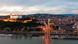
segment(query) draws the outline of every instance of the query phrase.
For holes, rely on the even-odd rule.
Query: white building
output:
[[[16,18],[14,19],[21,18],[22,18],[22,15],[10,15],[10,18]]]

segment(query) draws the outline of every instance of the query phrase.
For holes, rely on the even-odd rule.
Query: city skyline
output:
[[[6,15],[12,12],[16,12],[19,13],[19,12],[24,14],[28,14],[39,13],[44,13],[57,14],[78,14],[78,0],[0,0],[0,7],[1,5],[0,10],[0,15],[3,15],[1,14]]]

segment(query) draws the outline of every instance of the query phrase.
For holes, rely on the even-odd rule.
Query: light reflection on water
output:
[[[2,34],[2,36],[0,33],[0,44],[43,44],[43,37],[34,37],[28,34],[29,35],[25,34],[16,34],[10,35],[12,34],[7,35],[6,33],[6,35]],[[52,43],[53,44],[78,44],[78,40],[54,40],[53,38]]]
[[[0,44],[43,44],[42,41],[43,43],[42,38],[43,37],[32,37],[31,35],[23,34],[16,34],[10,35],[12,34],[7,35],[6,33],[6,35],[2,34],[0,36]]]
[[[0,34],[0,37],[3,38],[15,39],[18,40],[16,39],[21,39],[19,40],[24,39],[32,39],[33,36],[32,36],[28,34]]]

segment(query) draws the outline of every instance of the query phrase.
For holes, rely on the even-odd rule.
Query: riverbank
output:
[[[20,36],[29,37],[40,37],[44,36],[44,33],[42,32],[7,32],[1,33],[0,31],[0,36],[6,37],[6,36],[10,37],[14,36],[12,37],[17,36],[15,37],[19,36],[18,37]],[[69,36],[71,35],[67,36],[66,34],[55,34],[51,33],[51,39],[64,40],[78,40],[78,36]]]

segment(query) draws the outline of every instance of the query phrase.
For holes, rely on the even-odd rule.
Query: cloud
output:
[[[46,5],[55,6],[63,4],[63,5],[71,2],[74,4],[76,2],[77,4],[78,0],[0,0],[0,4],[3,5],[22,5],[26,6],[26,5],[30,6],[37,5],[44,5],[42,6]]]
[[[4,14],[4,15],[12,13],[20,15],[26,14],[25,15],[38,13],[42,13],[55,14],[72,14],[70,13],[74,14],[78,14],[77,11],[78,13],[78,8],[74,9],[70,8],[72,7],[66,6],[62,6],[64,5],[59,6],[55,6],[51,7],[47,6],[40,6],[37,5],[33,6],[4,6],[0,7],[0,14]]]
[[[0,0],[0,4],[7,5],[25,5],[23,6],[27,5],[29,6],[36,5],[40,5],[45,3],[49,1],[47,0]]]
[[[40,13],[44,13],[57,14],[69,14],[67,13],[72,14],[78,14],[77,12],[78,10],[78,0],[0,0],[0,14],[5,14],[5,15],[10,13],[21,14],[27,14],[25,15],[29,14]]]
[[[78,14],[78,9],[74,10],[72,10],[71,13]]]
[[[67,11],[67,10],[63,8],[65,7],[59,6],[55,7],[51,7],[41,6],[43,7],[37,6],[33,6],[27,7],[29,6],[25,7],[27,6],[2,6],[4,7],[0,7],[1,9],[0,8],[0,13],[12,13],[10,12],[16,13],[25,14],[29,14],[42,13],[48,13],[55,14],[59,14],[63,13]]]
[[[56,14],[66,14],[71,13],[71,10],[73,9],[70,9],[66,6],[56,6],[52,7],[44,6],[33,6],[29,7],[23,10],[25,11],[24,14],[28,14],[37,13],[43,13]]]

